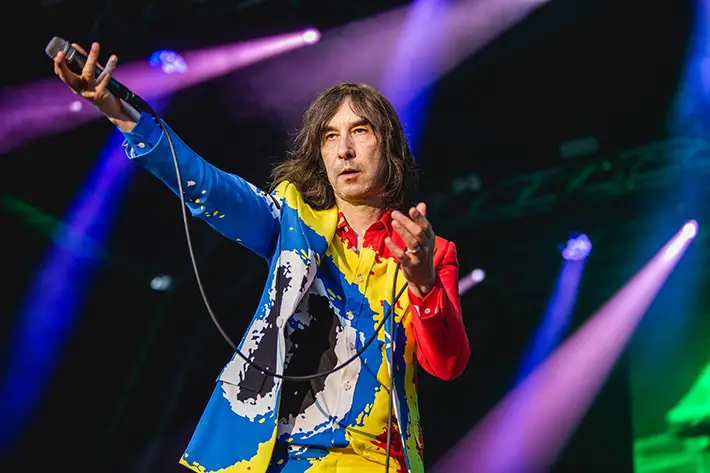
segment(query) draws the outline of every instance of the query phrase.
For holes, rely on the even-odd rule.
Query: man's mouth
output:
[[[352,169],[350,170],[345,170],[341,172],[339,176],[342,177],[353,177],[359,174],[361,172],[360,171]]]

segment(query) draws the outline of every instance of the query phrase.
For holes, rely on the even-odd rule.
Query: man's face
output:
[[[378,205],[381,193],[382,179],[384,164],[381,154],[380,144],[370,123],[356,114],[351,108],[350,99],[346,99],[341,104],[338,110],[327,125],[322,136],[321,153],[330,183],[333,189],[337,200],[344,201],[354,204],[363,204]]]

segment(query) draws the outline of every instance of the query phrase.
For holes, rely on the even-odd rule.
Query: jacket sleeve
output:
[[[444,380],[454,379],[465,369],[470,356],[470,347],[463,323],[458,286],[458,262],[454,243],[444,241],[441,245],[437,244],[435,263],[437,278],[436,284],[424,298],[419,298],[409,291],[410,302],[412,309],[412,323],[417,344],[417,361],[431,375]]]
[[[263,257],[268,259],[274,247],[280,223],[280,208],[273,197],[241,178],[212,166],[186,145],[166,124],[179,166],[185,202],[192,215],[200,218],[228,238],[234,240]],[[143,113],[131,132],[124,132],[126,153],[131,160],[146,169],[160,179],[178,196],[179,191],[176,175],[175,164],[168,139],[155,118]]]

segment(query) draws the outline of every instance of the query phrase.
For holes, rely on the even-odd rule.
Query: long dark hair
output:
[[[280,182],[288,181],[294,184],[308,205],[317,210],[329,209],[336,204],[334,192],[329,182],[320,151],[323,137],[323,131],[345,99],[349,98],[354,112],[369,121],[381,145],[382,157],[385,161],[384,178],[382,199],[385,208],[406,211],[412,204],[412,194],[418,181],[418,173],[412,154],[406,141],[404,130],[394,108],[384,95],[374,88],[364,84],[340,83],[322,92],[311,104],[305,112],[302,125],[295,137],[291,148],[286,154],[286,159],[272,169],[270,183],[272,192]]]

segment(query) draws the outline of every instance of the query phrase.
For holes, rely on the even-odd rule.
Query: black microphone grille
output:
[[[68,52],[71,46],[70,46],[69,42],[61,38],[55,36],[47,45],[45,49],[46,54],[51,58],[54,59],[58,53],[58,52],[62,51],[66,53]]]

